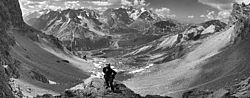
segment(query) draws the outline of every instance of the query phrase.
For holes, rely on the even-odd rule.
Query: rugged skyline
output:
[[[119,7],[123,5],[136,6],[143,6],[148,8],[165,17],[175,18],[176,19],[183,22],[192,22],[197,23],[212,19],[221,19],[225,21],[228,17],[232,8],[232,3],[235,2],[242,3],[240,2],[245,2],[246,4],[250,3],[250,1],[246,0],[19,0],[23,14],[25,15],[34,11],[44,9],[64,9],[69,8],[73,9],[84,8],[97,9],[95,10],[103,11],[109,8],[114,8]]]
[[[75,97],[98,98],[207,98],[250,98],[250,44],[250,5],[233,3],[233,10],[231,4],[228,0],[211,2],[210,0],[189,2],[175,2],[170,0],[150,2],[149,1],[131,2],[125,1],[113,3],[109,1],[101,1],[105,6],[90,6],[93,3],[98,3],[99,1],[89,2],[89,8],[95,9],[109,7],[114,7],[122,5],[133,5],[134,8],[118,8],[107,10],[101,16],[95,11],[87,9],[72,9],[52,11],[48,10],[39,11],[29,15],[23,19],[18,0],[0,0],[0,33],[0,98],[31,98],[35,97],[40,98],[62,98]],[[198,17],[202,16],[206,17],[208,12],[204,14],[200,13],[211,8],[212,14],[216,14],[232,10],[228,24],[224,23],[219,20],[212,20],[200,23],[187,25],[175,20],[186,20],[197,22]],[[106,86],[103,71],[106,64],[110,64],[112,69],[118,73],[109,80],[114,80],[114,92]],[[53,1],[44,1],[42,5],[36,5],[31,8],[22,10],[25,14],[34,11],[55,6],[47,3]],[[59,5],[65,1],[58,1],[58,8],[78,8],[74,6]],[[157,15],[148,10],[135,8],[137,6],[144,6],[155,11],[159,14]],[[160,19],[159,15],[168,15],[176,19]],[[204,10],[198,11],[198,5],[203,6]],[[162,9],[169,12],[160,13]],[[33,2],[25,0],[31,5]],[[81,4],[79,0],[76,4]]]

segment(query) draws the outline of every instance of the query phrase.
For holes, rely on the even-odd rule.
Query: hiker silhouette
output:
[[[82,58],[86,61],[87,61],[87,56],[85,54]]]
[[[111,89],[114,93],[113,79],[114,81],[115,75],[118,73],[114,71],[110,66],[110,64],[106,64],[106,67],[103,68],[104,77],[106,85],[107,86],[106,89],[110,87],[111,87]]]

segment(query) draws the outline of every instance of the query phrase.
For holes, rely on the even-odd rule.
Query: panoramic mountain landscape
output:
[[[164,1],[158,0],[153,1],[145,0],[110,0],[92,1],[86,0],[80,1],[64,0],[2,0],[0,3],[0,71],[0,98],[249,98],[250,96],[250,26],[250,2],[247,0],[189,0],[169,0]],[[105,87],[105,76],[102,70],[107,64],[111,64],[111,68],[117,73],[114,80],[114,85],[115,91]],[[169,6],[172,10],[165,8],[157,9],[158,6]],[[211,9],[218,10],[207,12]],[[88,7],[93,3],[93,7]],[[184,16],[187,12],[189,16]],[[194,13],[191,17],[189,13]],[[167,3],[163,5],[160,3]],[[177,4],[173,6],[170,4]],[[61,3],[65,4],[60,6]]]

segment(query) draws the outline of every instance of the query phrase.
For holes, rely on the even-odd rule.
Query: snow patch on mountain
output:
[[[83,19],[83,16],[81,14],[77,16],[79,19]]]
[[[101,68],[103,66],[100,66],[104,63],[100,62],[96,63],[95,62],[93,63],[96,68]]]
[[[152,47],[153,46],[145,46],[141,48],[130,53],[127,55],[135,55],[148,49]]]
[[[139,17],[139,13],[141,13],[137,10],[135,10],[135,12],[131,14],[130,13],[130,18],[133,18],[131,19],[135,20]]]
[[[49,84],[56,85],[54,84],[59,84],[54,81],[50,80],[49,80]]]
[[[215,26],[213,25],[211,25],[205,29],[201,34],[203,35],[204,34],[215,33]]]
[[[164,39],[158,46],[158,48],[166,48],[171,47],[176,43],[178,36],[179,35],[173,35],[175,36],[171,36]]]
[[[8,68],[8,65],[1,65],[5,68]]]
[[[88,26],[89,30],[97,34],[98,35],[105,36],[106,34],[102,32],[95,29],[94,30],[94,26],[88,19],[87,20],[84,16],[83,21],[85,21],[86,24],[87,22],[87,28]]]
[[[155,59],[163,56],[165,54],[154,54],[156,55],[152,55],[151,54],[150,59]]]
[[[48,26],[52,24],[57,18],[58,17],[54,17],[54,19],[50,20],[47,25]]]
[[[60,95],[60,94],[53,91],[44,89],[40,87],[34,85],[25,81],[24,80],[11,78],[9,83],[12,88],[14,92],[19,93],[17,92],[22,92],[24,98],[33,98],[34,96],[46,94],[51,94],[57,96],[55,95]]]
[[[139,73],[144,71],[148,69],[153,66],[155,65],[153,64],[149,64],[149,65],[143,68],[137,69],[138,70],[134,70],[128,73],[132,74]]]

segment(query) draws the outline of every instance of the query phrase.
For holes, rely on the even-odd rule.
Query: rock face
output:
[[[25,25],[25,23],[23,22],[21,10],[19,7],[19,3],[15,1],[18,1],[16,0],[6,0],[1,2],[1,7],[0,5],[1,9],[1,17],[0,22],[2,23],[1,26],[2,27],[7,27],[8,29],[8,26],[12,26],[17,27],[21,27]],[[6,25],[7,25],[7,26],[3,26]]]
[[[25,24],[22,17],[22,15],[18,0],[3,0],[1,1],[0,2],[0,30],[0,98],[10,98],[19,97],[14,95],[14,93],[20,93],[18,92],[12,92],[12,88],[10,88],[9,81],[10,83],[9,78],[18,78],[22,75],[20,71],[19,70],[21,63],[21,62],[17,60],[12,57],[11,51],[13,48],[17,43],[12,34],[14,33],[11,31],[15,30],[20,31],[20,35],[26,36],[32,40],[38,42],[38,36],[42,38],[44,38],[48,40],[48,42],[56,46],[57,48],[62,49],[62,47],[59,41],[55,38],[41,33],[41,32],[34,29]],[[38,73],[33,73],[34,80],[35,79],[40,80],[47,83],[46,79]]]
[[[84,98],[171,98],[169,97],[165,97],[152,95],[148,95],[144,97],[140,96],[140,95],[135,93],[126,87],[124,84],[120,83],[117,81],[114,82],[115,92],[112,92],[110,88],[106,89],[104,82],[104,80],[99,78],[90,78],[86,80],[85,81],[85,82],[78,85],[68,90],[66,90],[64,94],[60,96],[57,96],[57,98],[79,97]],[[42,97],[43,96],[38,96],[38,98]],[[45,94],[44,96],[46,96]],[[51,95],[50,97],[52,97]]]
[[[76,51],[93,50],[107,48],[111,48],[116,47],[114,48],[124,47],[122,48],[132,47],[150,42],[154,40],[159,38],[160,36],[170,34],[171,31],[177,33],[183,31],[183,25],[171,19],[168,19],[167,22],[162,20],[154,13],[152,11],[145,8],[122,7],[120,8],[111,8],[107,10],[100,14],[93,10],[87,9],[79,9],[77,10],[69,9],[61,11],[53,11],[51,10],[47,11],[41,15],[36,15],[38,12],[29,15],[29,17],[36,16],[35,18],[26,19],[28,24],[37,29],[42,31],[48,35],[52,35],[56,37],[70,50]],[[159,25],[165,26],[163,27]]]
[[[88,97],[99,98],[97,97],[104,98],[135,98],[139,98],[140,96],[127,88],[126,87],[126,86],[120,83],[116,82],[114,83],[115,91],[117,91],[117,93],[113,93],[110,89],[106,89],[104,85],[104,80],[96,78],[92,78],[94,79],[89,80],[86,82],[70,89],[70,90],[65,91],[65,96],[72,97],[76,96],[83,97]]]
[[[2,0],[4,1],[0,1],[0,23],[1,21],[0,28],[0,97],[3,98],[14,98],[14,96],[11,91],[11,89],[8,83],[10,77],[15,77],[15,78],[19,77],[19,74],[17,69],[17,65],[19,65],[18,61],[17,61],[11,57],[9,51],[11,46],[15,44],[15,42],[11,36],[9,35],[7,31],[12,27],[16,27],[18,28],[24,26],[24,23],[22,18],[21,9],[20,11],[18,0]]]
[[[250,5],[246,5],[234,4],[229,23],[229,27],[231,25],[236,25],[235,29],[237,30],[236,33],[237,31],[236,36],[239,38],[235,40],[237,40],[248,39],[250,34],[249,35],[250,27],[249,29],[250,23]]]
[[[240,75],[244,75],[244,77],[243,79],[235,79],[236,83],[229,85],[229,87],[226,87],[215,90],[199,90],[200,88],[195,89],[184,93],[183,96],[185,98],[249,98],[250,96],[249,87],[250,89],[250,77],[246,78],[245,75],[249,75],[246,73]],[[250,12],[250,5],[240,4],[234,4],[229,23],[227,28],[232,26],[235,25],[235,27],[234,28],[236,33],[235,33],[233,41],[234,41],[234,44],[239,44],[244,42],[249,41],[250,35]],[[236,47],[239,48],[241,47]]]
[[[238,97],[250,97],[250,89],[249,91],[250,87],[250,77],[248,77],[248,78],[233,86],[233,88],[231,90],[231,95]]]
[[[12,45],[14,45],[14,41],[13,40],[4,30],[0,30],[1,35],[0,36],[0,97],[3,98],[13,98],[14,96],[12,94],[11,89],[8,84],[10,76],[11,77],[15,77],[15,78],[19,77],[19,73],[17,69],[17,67],[19,64],[19,62],[12,58],[9,53],[10,47]],[[1,26],[0,28],[2,29]]]
[[[183,35],[185,36],[182,36],[186,39],[184,40],[197,40],[203,37],[204,36],[215,33],[215,32],[219,32],[224,29],[225,29],[226,25],[226,24],[218,20],[212,20],[199,24],[190,26],[190,28],[189,26],[187,30],[186,28],[186,30]]]
[[[107,47],[110,45],[110,41],[111,39],[101,30],[101,26],[99,25],[103,24],[98,20],[99,16],[95,11],[87,9],[78,9],[80,10],[66,9],[68,10],[58,11],[46,10],[46,13],[44,13],[40,16],[28,19],[27,18],[27,23],[39,30],[42,30],[45,34],[54,36],[64,43],[64,45],[70,50],[77,50],[75,51],[82,50],[89,50],[103,48]]]
[[[40,81],[44,83],[49,83],[49,80],[43,75],[36,71],[33,71],[33,70],[29,72],[30,75],[32,79],[36,79],[34,80]]]

